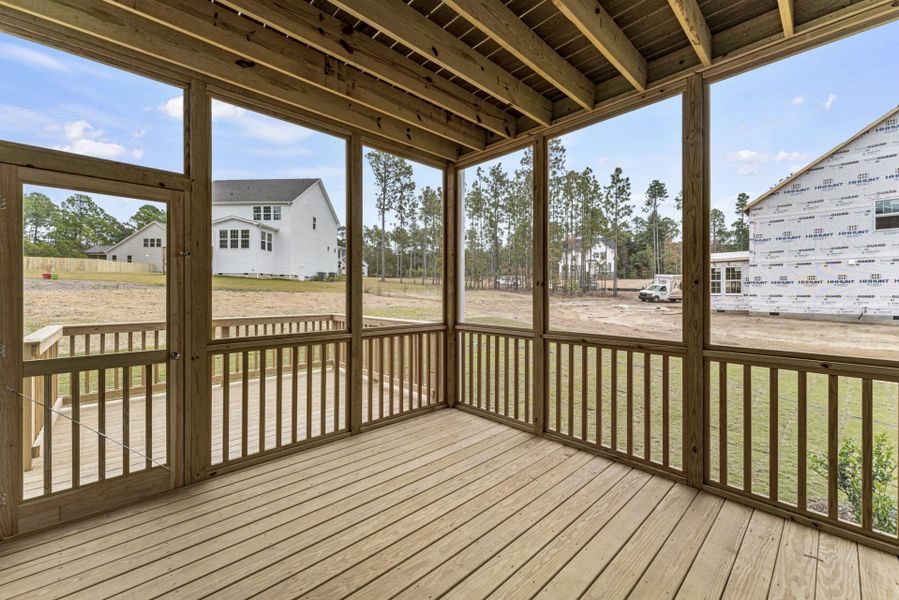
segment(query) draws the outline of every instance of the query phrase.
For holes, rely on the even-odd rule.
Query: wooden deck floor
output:
[[[442,410],[291,456],[238,471],[108,514],[0,545],[0,598],[110,597],[263,598],[582,598],[899,598],[899,559],[593,455],[456,410]]]

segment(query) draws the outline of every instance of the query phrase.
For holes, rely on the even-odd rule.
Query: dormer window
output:
[[[317,229],[317,219],[316,217],[312,217],[312,229],[315,230]]]
[[[263,214],[263,220],[267,221],[271,220],[272,214],[272,207],[270,206],[264,206],[262,216]]]
[[[254,206],[253,209],[253,220],[258,221],[262,220],[262,207],[260,206]]]
[[[281,208],[280,206],[276,206],[272,208],[272,214],[273,220],[281,220]]]

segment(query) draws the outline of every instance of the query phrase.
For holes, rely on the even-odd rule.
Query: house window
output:
[[[277,220],[275,221],[281,220],[281,206],[277,206],[272,208],[273,214],[273,220]]]
[[[261,220],[262,208],[261,206],[254,206],[253,209],[253,220],[257,221]]]
[[[239,248],[239,230],[230,230],[230,248],[235,249]]]
[[[111,259],[113,262],[117,262],[117,255],[113,255],[112,254]]]
[[[223,229],[219,231],[219,249],[228,249],[228,231]]]
[[[126,259],[128,263],[132,263],[132,257],[131,255],[127,255],[127,259]]]
[[[317,219],[318,218],[314,217],[312,219],[312,229],[315,230],[316,230],[317,226]]]
[[[877,200],[875,203],[875,230],[894,229],[899,229],[899,199],[891,199],[887,200]]]
[[[241,248],[246,249],[250,249],[250,231],[247,229],[243,229],[241,232]]]
[[[726,267],[725,272],[725,294],[741,294],[742,276],[742,267]]]
[[[263,209],[263,220],[267,221],[271,220],[272,216],[272,207],[270,206],[264,206]]]
[[[721,295],[721,286],[722,282],[721,277],[721,268],[713,267],[711,270],[711,293],[715,295]]]
[[[161,239],[160,238],[156,238],[156,247],[162,247]]]
[[[273,237],[271,233],[261,232],[261,249],[265,251],[272,251],[272,241]]]
[[[150,238],[144,238],[143,241],[143,246],[145,247],[149,247]]]

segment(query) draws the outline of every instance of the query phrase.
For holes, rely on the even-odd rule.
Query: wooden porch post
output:
[[[534,433],[541,436],[545,430],[546,402],[547,393],[546,376],[546,357],[544,335],[548,327],[548,300],[546,282],[547,258],[548,196],[548,148],[546,136],[540,135],[533,146],[533,229],[534,233],[533,268],[533,328],[534,332],[533,363],[533,403]]]
[[[684,467],[688,483],[699,488],[704,482],[707,456],[705,434],[705,375],[703,351],[709,340],[709,202],[708,88],[700,74],[694,74],[688,78],[683,100],[683,129],[682,148],[683,156],[684,288],[683,333],[687,351],[683,372],[683,408],[684,430],[683,441]]]
[[[207,345],[210,339],[211,321],[211,104],[204,81],[194,80],[186,91],[188,98],[185,104],[185,122],[187,147],[185,172],[190,176],[191,190],[185,197],[187,208],[185,215],[185,246],[190,255],[184,258],[184,315],[185,331],[182,356],[184,417],[183,426],[183,454],[184,458],[183,483],[189,483],[206,478],[211,459],[211,377]],[[169,319],[178,319],[177,314],[171,314]]]
[[[17,180],[17,168],[11,165],[0,165],[0,257],[3,262],[0,271],[10,279],[0,288],[0,315],[0,371],[0,539],[14,535],[18,531],[17,510],[22,495],[23,445],[30,454],[31,444],[24,444],[22,429],[23,411],[23,399],[16,393],[7,389],[22,390],[22,365],[23,337],[22,322],[22,213],[21,190]]]
[[[363,341],[362,337],[363,321],[362,283],[363,241],[362,237],[363,203],[363,150],[359,134],[353,134],[350,138],[347,149],[347,188],[348,192],[347,205],[347,245],[346,254],[347,276],[347,325],[351,334],[349,367],[350,371],[349,412],[349,425],[352,433],[360,433],[362,424],[363,368]]]
[[[459,304],[461,300],[459,282],[464,280],[464,275],[459,272],[459,264],[461,205],[457,168],[453,165],[448,165],[444,170],[443,182],[444,196],[444,282],[443,290],[444,298],[444,321],[447,327],[445,342],[445,366],[443,370],[445,397],[448,407],[453,407],[457,399],[457,382],[460,376],[457,363],[457,351],[456,327],[459,316]]]

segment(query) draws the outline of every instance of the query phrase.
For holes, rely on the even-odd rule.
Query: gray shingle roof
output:
[[[212,202],[216,204],[235,203],[242,204],[257,203],[264,204],[289,203],[298,197],[320,180],[315,178],[305,178],[303,179],[267,179],[245,180],[216,180],[212,182]]]
[[[84,252],[87,254],[99,254],[107,252],[112,246],[110,245],[94,245],[89,248]]]

